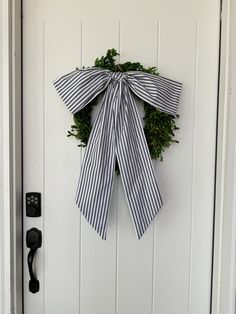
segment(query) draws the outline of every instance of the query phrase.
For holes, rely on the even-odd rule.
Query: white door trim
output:
[[[236,199],[236,114],[235,106],[236,96],[236,39],[234,33],[236,25],[236,5],[234,0],[222,0],[222,20],[221,43],[220,73],[219,84],[218,132],[217,151],[216,178],[216,187],[214,237],[213,271],[212,294],[212,314],[235,314],[236,275],[236,215],[235,211]]]
[[[0,313],[5,314],[15,313],[22,314],[22,191],[21,193],[22,183],[21,140],[21,40],[21,0],[1,0],[1,49],[0,53],[2,69],[1,71],[2,107],[1,117],[2,121],[2,156],[0,156],[0,162],[3,170],[2,181],[0,184],[0,197],[3,201],[3,210],[1,214],[0,230],[1,250],[0,268],[1,282]]]
[[[1,38],[0,53],[2,68],[1,73],[2,77],[0,91],[2,88],[2,110],[1,114],[3,139],[2,146],[2,153],[0,157],[0,166],[4,166],[3,177],[0,183],[0,199],[3,198],[4,208],[0,222],[0,232],[1,249],[0,268],[1,280],[0,293],[1,314],[22,313],[22,229],[22,201],[21,190],[22,186],[21,139],[21,6],[21,0],[1,0]],[[213,268],[212,297],[212,314],[235,314],[235,262],[236,230],[235,203],[236,191],[235,176],[236,156],[235,152],[236,146],[236,112],[235,108],[236,96],[234,86],[236,86],[236,39],[233,31],[236,26],[236,10],[234,0],[222,0],[221,60],[220,64],[219,99],[218,126],[217,155],[216,187]]]
[[[3,152],[2,154],[3,172],[3,215],[2,219],[3,225],[1,226],[3,231],[2,248],[3,246],[2,259],[2,268],[1,272],[3,304],[2,302],[2,312],[10,313],[11,305],[11,289],[10,266],[10,240],[11,236],[10,229],[10,205],[11,201],[10,166],[10,147],[9,143],[10,135],[10,84],[9,73],[10,75],[9,62],[9,52],[11,48],[9,41],[10,24],[9,21],[9,7],[5,0],[2,3],[2,65],[2,119]]]

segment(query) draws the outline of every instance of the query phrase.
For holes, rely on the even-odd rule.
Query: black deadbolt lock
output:
[[[26,216],[29,217],[40,217],[41,215],[41,194],[37,192],[29,192],[31,193],[26,193]]]

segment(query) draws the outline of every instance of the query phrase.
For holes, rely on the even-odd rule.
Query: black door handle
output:
[[[26,234],[26,241],[27,247],[31,249],[30,250],[27,257],[28,266],[30,278],[29,283],[29,291],[33,293],[35,293],[39,291],[39,281],[33,271],[33,263],[36,251],[42,244],[42,235],[41,231],[36,228],[31,228],[33,229],[28,230]]]

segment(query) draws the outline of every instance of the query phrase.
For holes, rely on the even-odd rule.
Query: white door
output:
[[[210,314],[210,309],[214,190],[215,146],[216,124],[220,0],[166,0],[152,1],[122,0],[118,1],[46,0],[23,0],[23,80],[24,150],[24,192],[40,192],[42,199],[42,214],[39,218],[24,217],[24,232],[34,227],[42,231],[42,246],[36,252],[34,270],[40,283],[40,291],[34,294],[28,290],[29,274],[26,261],[29,249],[24,245],[24,300],[25,314]],[[52,81],[78,67],[93,65],[94,59],[104,54],[108,48],[116,48],[120,53],[120,62],[138,60],[146,66],[158,66],[159,74],[184,83],[178,111],[180,115],[176,136],[180,143],[172,146],[164,153],[164,162],[154,162],[164,205],[141,240],[137,239],[124,195],[120,177],[116,177],[109,217],[107,241],[103,241],[80,214],[74,200],[84,149],[78,147],[74,139],[65,137],[72,123],[72,116],[68,111],[53,87]]]

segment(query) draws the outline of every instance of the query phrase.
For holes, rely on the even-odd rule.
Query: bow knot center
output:
[[[118,83],[125,77],[125,73],[123,72],[113,72],[111,76],[111,82],[114,83]]]

